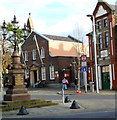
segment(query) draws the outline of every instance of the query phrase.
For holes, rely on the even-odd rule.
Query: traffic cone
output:
[[[64,102],[67,103],[72,101],[68,98],[68,97],[67,95]]]
[[[19,115],[25,115],[29,114],[24,106],[21,106],[21,107],[18,113],[16,114]]]
[[[80,109],[80,107],[75,100],[74,100],[70,108],[71,109]]]
[[[77,90],[76,92],[80,94],[82,93],[81,90]]]

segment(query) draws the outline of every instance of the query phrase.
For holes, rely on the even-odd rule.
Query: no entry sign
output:
[[[87,56],[86,55],[82,55],[81,57],[81,61],[83,61],[83,62],[87,60]]]

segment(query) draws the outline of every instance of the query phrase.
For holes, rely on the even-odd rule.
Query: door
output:
[[[109,72],[103,72],[102,75],[102,88],[105,90],[110,89],[110,77]]]
[[[33,71],[34,73],[34,83],[38,82],[37,81],[37,70]]]

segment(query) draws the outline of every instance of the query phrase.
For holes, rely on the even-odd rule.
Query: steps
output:
[[[47,106],[58,105],[58,103],[52,103],[52,101],[46,101],[43,99],[31,99],[33,100],[29,100],[17,101],[2,101],[4,102],[0,103],[0,107],[3,112],[5,111],[9,111],[16,110],[20,109],[21,106],[23,106],[27,108],[38,108]]]

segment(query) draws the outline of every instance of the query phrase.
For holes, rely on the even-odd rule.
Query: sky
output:
[[[35,31],[40,32],[38,33],[44,34],[55,35],[66,36],[70,35],[83,41],[87,42],[86,38],[86,34],[90,32],[92,27],[90,18],[86,17],[87,14],[92,14],[95,7],[98,1],[99,0],[0,0],[0,24],[2,24],[4,20],[7,22],[11,22],[15,14],[17,18],[21,27],[23,27],[24,23],[27,23],[27,20],[29,16],[29,13],[31,13],[31,17],[33,22]],[[110,4],[115,4],[115,0],[105,0]]]

